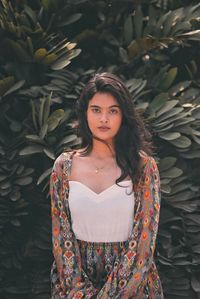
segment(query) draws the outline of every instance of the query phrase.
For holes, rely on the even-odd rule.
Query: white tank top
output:
[[[118,184],[124,187],[114,184],[100,193],[98,194],[82,183],[75,181],[69,181],[69,206],[71,214],[72,228],[77,239],[89,242],[115,242],[126,241],[132,232],[133,224],[134,200],[134,193],[131,193],[132,189],[132,182],[130,181],[123,181]]]

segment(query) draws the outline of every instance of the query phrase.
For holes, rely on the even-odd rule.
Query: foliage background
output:
[[[156,252],[156,259],[164,290],[166,299],[200,299],[200,189],[200,84],[199,56],[200,24],[200,6],[197,1],[161,0],[149,1],[129,0],[117,1],[60,0],[14,1],[0,0],[0,203],[0,297],[7,299],[50,299],[50,268],[52,262],[50,204],[48,193],[50,170],[55,159],[65,148],[76,148],[80,141],[76,135],[76,123],[75,104],[84,85],[95,72],[109,71],[118,75],[126,82],[137,108],[142,114],[153,135],[157,160],[161,176],[162,190],[162,206]]]

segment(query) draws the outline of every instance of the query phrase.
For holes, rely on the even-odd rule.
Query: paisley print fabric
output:
[[[76,239],[72,229],[68,199],[69,189],[68,177],[70,172],[73,152],[64,152],[55,161],[51,175],[50,182],[51,209],[52,217],[52,236],[54,260],[51,273],[52,293],[52,299],[71,298],[77,299],[82,298],[113,299],[143,299],[147,298],[152,299],[163,299],[163,295],[162,288],[153,257],[158,227],[160,204],[160,184],[157,166],[153,158],[142,153],[142,171],[137,185],[134,189],[135,195],[135,199],[134,224],[132,233],[127,241],[122,243],[93,243],[80,241]]]
[[[107,278],[111,271],[115,260],[125,246],[126,242],[105,242],[107,243],[98,242],[98,243],[82,241],[78,240],[80,250],[82,265],[83,270],[87,273],[89,279],[98,290],[100,291],[107,279]]]

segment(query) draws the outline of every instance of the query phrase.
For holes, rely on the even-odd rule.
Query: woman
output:
[[[80,97],[78,105],[79,133],[82,138],[82,144],[79,150],[62,153],[56,160],[52,171],[50,189],[52,208],[53,253],[55,260],[53,264],[51,275],[52,287],[52,298],[99,298],[103,299],[120,298],[126,299],[130,298],[139,299],[147,298],[156,299],[163,298],[162,289],[153,257],[158,226],[160,203],[160,195],[159,174],[155,161],[150,155],[150,147],[145,139],[146,132],[142,122],[134,109],[129,92],[121,80],[112,74],[102,73],[94,76],[85,87]]]

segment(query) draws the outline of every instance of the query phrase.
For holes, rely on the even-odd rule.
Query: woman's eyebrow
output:
[[[90,107],[95,108],[101,108],[101,106],[95,105],[91,105],[93,104],[89,105]],[[112,108],[117,107],[115,108],[120,108],[120,106],[115,104],[116,105],[112,105],[107,108]]]

